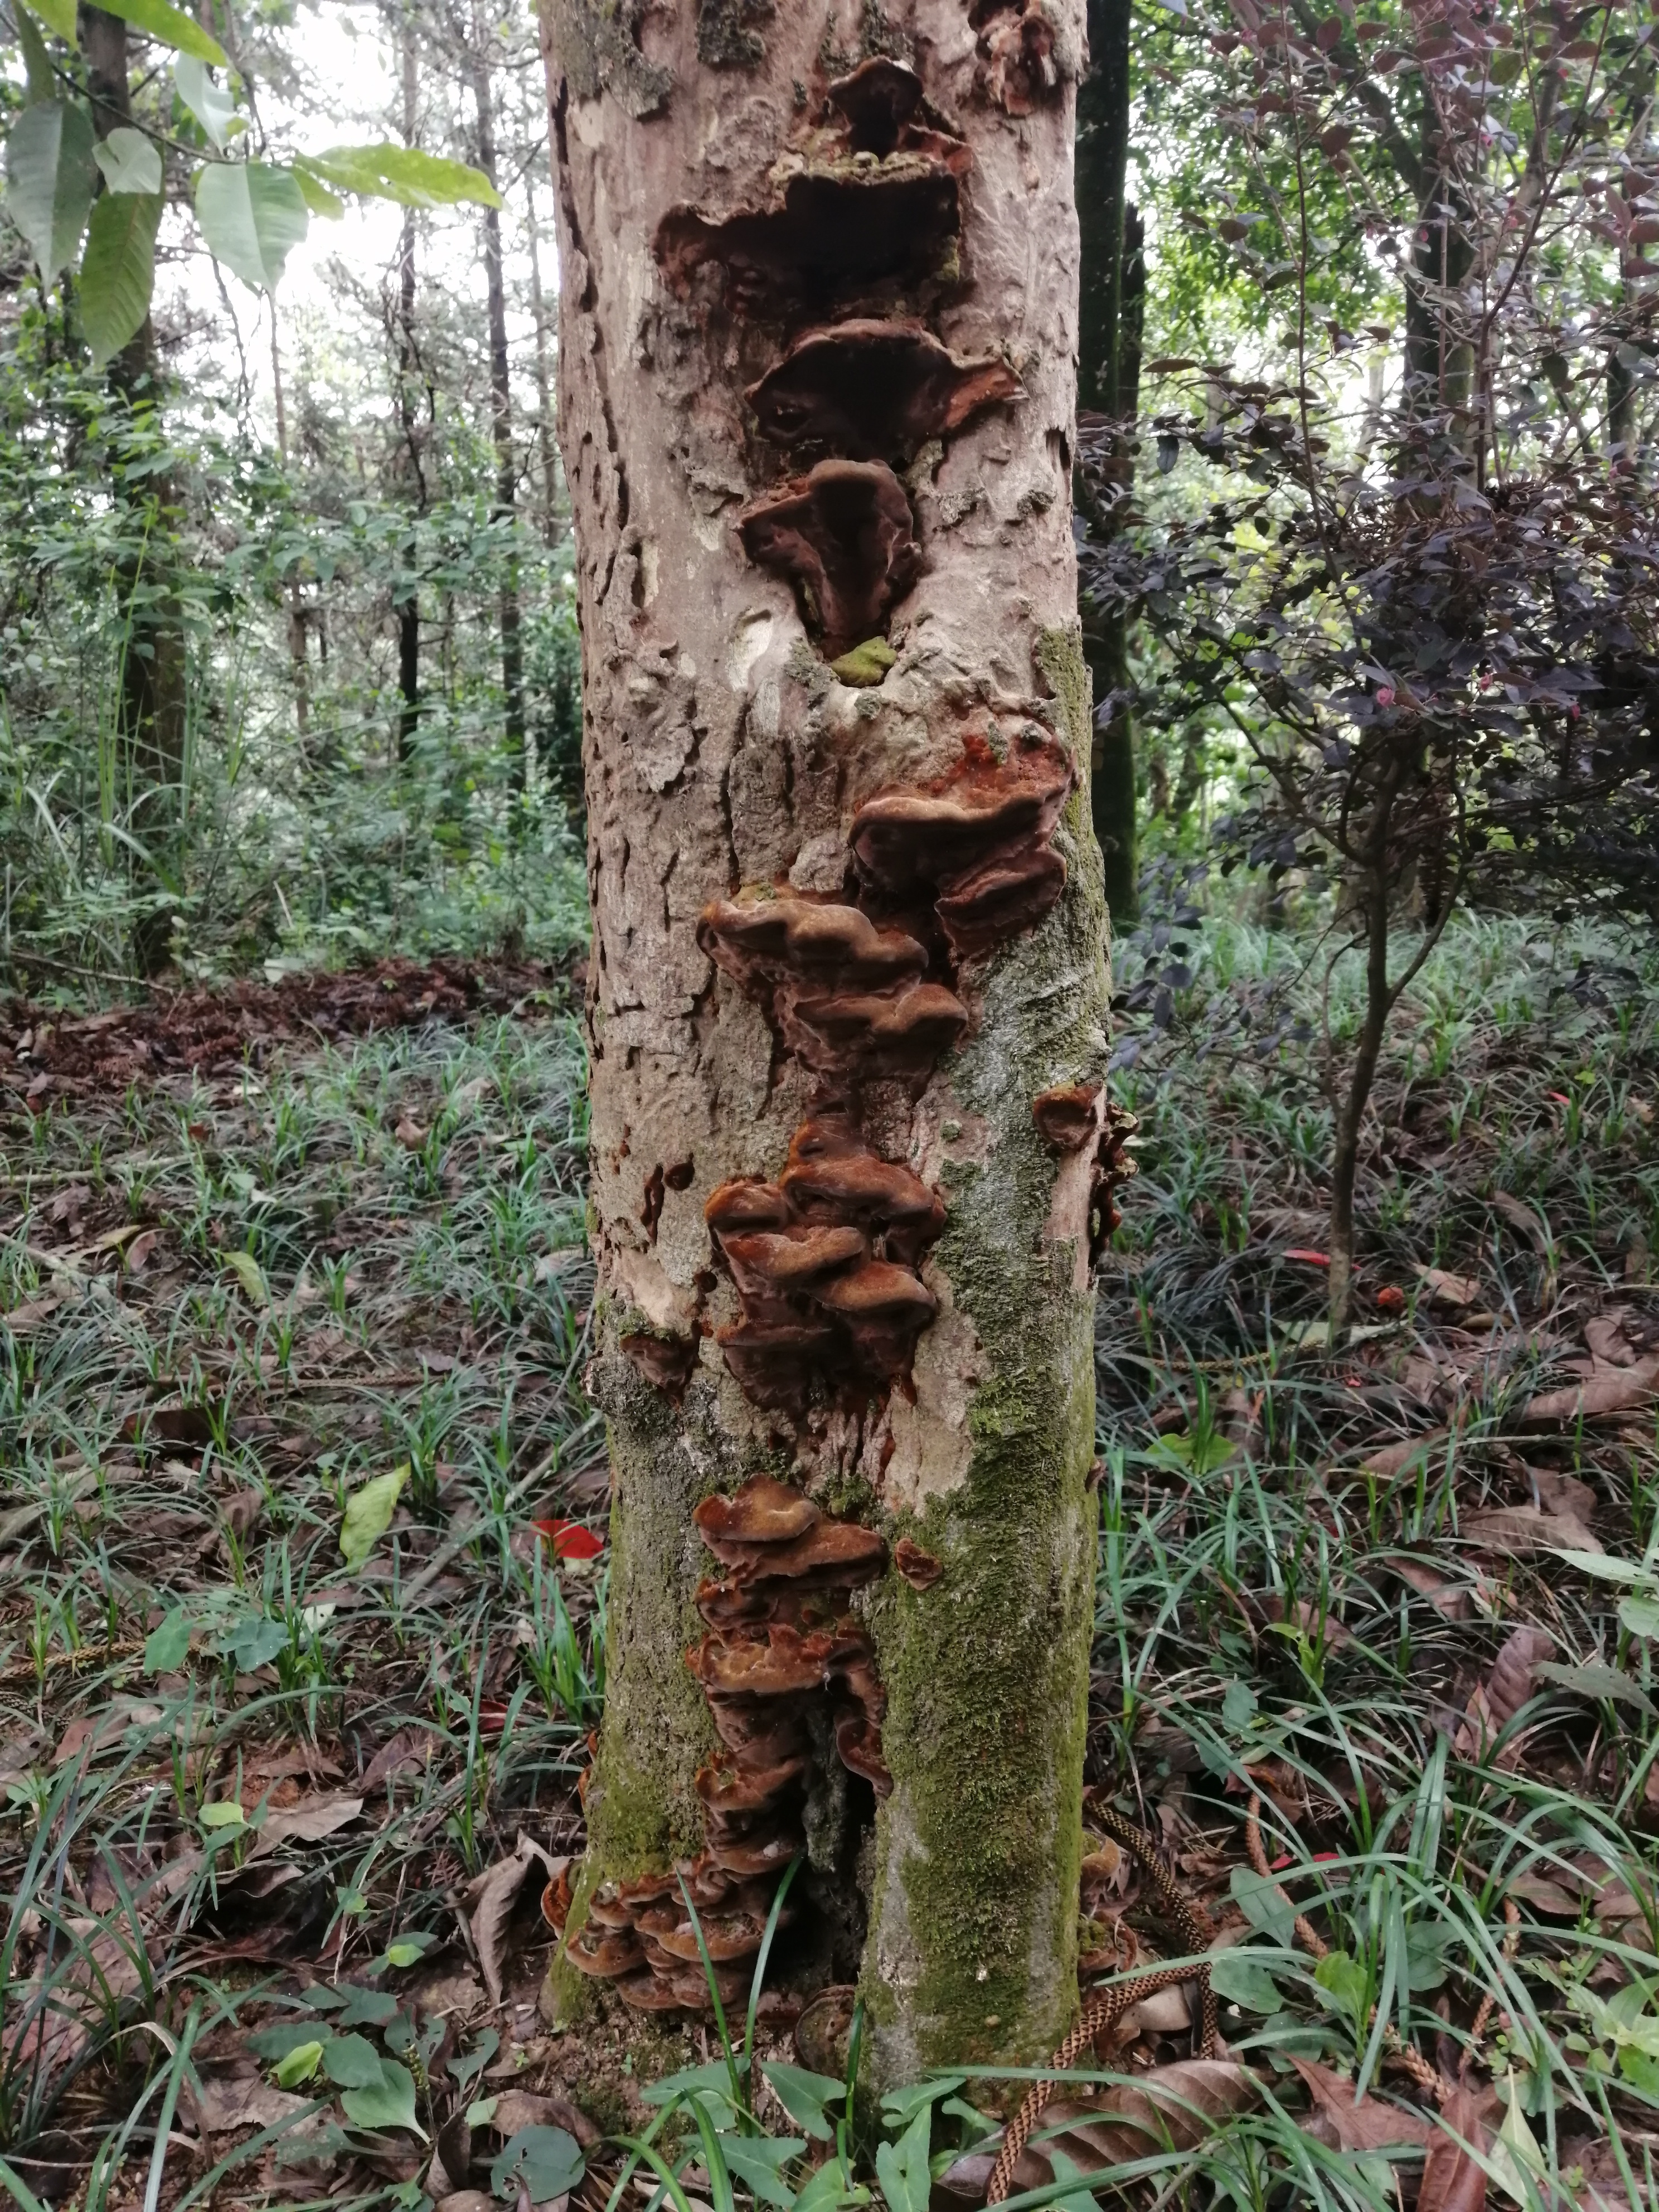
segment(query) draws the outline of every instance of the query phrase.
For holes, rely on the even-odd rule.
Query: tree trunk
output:
[[[1105,920],[1088,802],[1090,731],[1070,512],[1078,267],[1071,150],[1082,8],[1063,0],[969,31],[962,0],[914,0],[902,41],[873,10],[780,8],[735,50],[690,8],[654,13],[650,58],[631,40],[637,9],[544,0],[561,278],[559,436],[575,518],[592,895],[592,1188],[601,1337],[591,1382],[611,1421],[614,1499],[605,1718],[586,1796],[589,1843],[553,1979],[562,2006],[607,1987],[638,2006],[697,2005],[701,1976],[670,1870],[678,1862],[700,1905],[755,1932],[784,1865],[804,1855],[771,1974],[799,1989],[859,1979],[876,2081],[945,2061],[1033,2062],[1048,2054],[1074,2011],[1080,1794],[1095,1571],[1091,1243],[1108,1226],[1115,1140],[1105,1104]],[[735,1995],[754,1961],[720,1968]]]
[[[428,500],[418,418],[418,351],[416,331],[416,219],[414,207],[404,209],[400,240],[397,332],[398,419],[415,511],[423,514]],[[400,705],[396,756],[400,762],[408,759],[419,722],[421,625],[418,578],[419,533],[412,528],[400,550],[402,573],[394,585],[393,610],[398,629]],[[418,133],[418,52],[413,21],[405,21],[401,32],[402,126],[405,145],[414,147]]]
[[[491,427],[496,459],[496,488],[492,517],[512,524],[514,517],[516,479],[500,210],[491,206],[483,211],[491,398]],[[525,777],[525,712],[518,560],[508,544],[498,598],[504,705],[504,730],[513,762],[514,785],[522,789]],[[489,30],[479,0],[474,0],[469,54],[477,117],[478,167],[493,185],[498,182],[489,46]]]
[[[1114,447],[1114,486],[1126,501],[1132,487],[1145,276],[1140,218],[1125,202],[1130,120],[1130,50],[1133,0],[1088,0],[1091,70],[1078,94],[1077,192],[1081,252],[1079,386],[1080,404],[1106,416]],[[1127,697],[1129,684],[1127,623],[1122,608],[1085,606],[1084,636],[1097,708],[1115,708],[1093,732],[1091,793],[1094,830],[1103,854],[1107,907],[1114,924],[1131,924],[1139,917],[1135,735]],[[1092,534],[1110,535],[1121,526],[1117,507],[1089,519]]]
[[[301,584],[297,574],[289,586],[289,641],[295,691],[297,736],[302,749],[308,735],[309,701],[307,612]],[[266,299],[270,321],[275,416],[279,456],[286,472],[289,459],[289,441],[276,306],[274,296]]]
[[[556,483],[551,371],[550,368],[550,323],[541,278],[539,258],[539,228],[532,171],[526,177],[527,240],[529,250],[532,312],[534,319],[538,457],[541,482],[541,522],[544,544],[550,548],[557,542]]]
[[[117,583],[124,602],[125,647],[121,668],[118,722],[131,795],[129,827],[147,858],[139,879],[152,895],[178,892],[183,855],[186,715],[185,646],[181,610],[170,572],[182,515],[180,489],[170,469],[124,479],[131,536],[143,549],[121,558]],[[97,8],[82,8],[81,29],[95,136],[100,140],[131,122],[126,23]],[[110,382],[137,440],[148,442],[162,395],[153,325],[148,315],[137,333],[110,364]],[[142,973],[154,974],[167,962],[171,936],[171,907],[158,903],[135,925],[133,955]]]

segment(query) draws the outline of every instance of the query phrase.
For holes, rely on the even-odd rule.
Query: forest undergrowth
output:
[[[858,2019],[780,2005],[667,2027],[648,2069],[605,2026],[553,2027],[537,2003],[552,1937],[541,1899],[582,1838],[580,1780],[604,1691],[606,1477],[601,1423],[581,1391],[591,1335],[580,1041],[565,983],[520,970],[467,1000],[397,985],[388,1026],[301,1020],[269,1051],[233,1024],[199,1052],[135,1057],[122,1013],[12,1009],[0,1082],[0,2176],[27,2208],[307,2203],[650,2204],[967,2209],[981,2202],[1000,2124],[1029,2079],[955,2072],[866,2108],[837,2078],[857,2065]],[[1159,1990],[1114,2022],[1043,2112],[1009,2202],[1385,2205],[1650,2204],[1658,2146],[1659,1457],[1659,957],[1610,930],[1460,919],[1416,983],[1377,1086],[1362,1176],[1361,1318],[1347,1342],[1328,1341],[1322,1245],[1328,1114],[1284,1006],[1321,1018],[1306,935],[1219,916],[1202,932],[1167,1022],[1114,1080],[1140,1120],[1140,1169],[1101,1279],[1100,1550],[1082,1948],[1089,1990],[1187,1954],[1155,1879],[1108,1831],[1134,1823],[1211,1933],[1221,2047],[1201,2058],[1196,1981]]]

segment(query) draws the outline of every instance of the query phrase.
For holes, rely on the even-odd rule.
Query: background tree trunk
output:
[[[501,216],[498,208],[488,207],[483,213],[489,348],[492,436],[496,455],[496,486],[493,515],[511,526],[514,517],[516,486],[510,370],[507,331]],[[509,556],[504,566],[499,600],[505,734],[515,763],[514,778],[521,788],[525,773],[525,721],[521,624],[517,561]],[[490,30],[482,7],[474,0],[469,57],[477,117],[478,167],[492,185],[498,185],[489,49]]]
[[[540,477],[541,528],[544,544],[550,548],[557,543],[556,477],[549,317],[542,283],[540,263],[540,235],[532,167],[526,179],[526,233],[529,253],[531,302],[535,330],[535,354],[538,410],[537,431]]]
[[[177,893],[182,855],[186,729],[185,661],[181,610],[171,572],[181,512],[179,488],[171,468],[123,477],[118,494],[129,509],[129,534],[143,549],[124,556],[118,575],[125,627],[117,717],[131,796],[129,828],[149,859],[138,880],[150,894]],[[80,19],[94,132],[100,140],[131,119],[127,29],[123,19],[83,6]],[[137,333],[110,364],[110,385],[124,404],[135,441],[149,446],[161,406],[161,389],[153,324],[148,315]],[[167,963],[171,939],[171,909],[158,903],[134,926],[134,952],[141,972],[152,975]]]
[[[416,514],[423,514],[428,501],[418,417],[418,351],[416,328],[417,230],[416,210],[411,205],[404,209],[399,249],[397,341],[398,418]],[[400,707],[397,744],[398,760],[407,759],[419,722],[421,625],[418,578],[419,533],[412,528],[401,550],[403,571],[394,589],[394,613],[398,630]],[[416,146],[418,137],[418,50],[413,18],[406,15],[401,30],[402,130],[405,146]]]
[[[1076,171],[1081,252],[1079,404],[1107,417],[1115,449],[1115,480],[1127,501],[1133,484],[1145,279],[1142,220],[1126,198],[1130,119],[1132,0],[1088,0],[1091,71],[1079,91]],[[1094,830],[1103,854],[1107,907],[1114,924],[1132,924],[1138,916],[1137,779],[1134,720],[1126,703],[1093,732],[1091,798]],[[1084,605],[1084,638],[1097,708],[1125,697],[1129,687],[1127,623],[1121,610]],[[1118,527],[1118,514],[1102,512],[1088,516],[1091,533],[1108,537]]]
[[[1091,1224],[1107,1206],[1105,911],[1088,808],[1090,720],[1070,522],[1078,264],[1071,155],[1081,4],[969,27],[962,0],[914,0],[902,36],[854,0],[780,9],[733,45],[706,8],[655,14],[649,59],[631,40],[629,10],[544,0],[561,269],[559,434],[576,530],[592,887],[592,1214],[602,1335],[592,1384],[611,1421],[614,1494],[606,1714],[586,1798],[590,1839],[554,1981],[562,2006],[608,1984],[638,2004],[696,1998],[666,1948],[678,1859],[713,1909],[753,1915],[790,1856],[805,1853],[774,1978],[861,1982],[878,2079],[944,2060],[1036,2060],[1073,2012],[1081,1783],[1094,1576]],[[714,1553],[721,1528],[806,1526],[836,1559],[805,1597],[765,1543]]]

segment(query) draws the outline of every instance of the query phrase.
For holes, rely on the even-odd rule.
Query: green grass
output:
[[[1175,1877],[1233,1937],[1218,1975],[1224,2040],[1261,2085],[1251,2111],[1145,2148],[1149,2196],[1189,2204],[1387,2206],[1397,2201],[1389,2165],[1320,2138],[1293,2057],[1411,2103],[1383,2027],[1484,2088],[1512,2197],[1544,2205],[1625,2186],[1606,2163],[1617,2145],[1639,2191],[1659,2132],[1659,1702],[1650,1641],[1620,1618],[1619,1583],[1483,1539],[1479,1514],[1574,1494],[1609,1557],[1640,1562],[1659,1537],[1659,1458],[1652,1410],[1545,1435],[1522,1419],[1611,1316],[1659,1344],[1658,959],[1607,933],[1561,939],[1511,921],[1459,923],[1424,972],[1384,1063],[1361,1182],[1361,1334],[1334,1349],[1306,1332],[1324,1310],[1322,1271],[1285,1254],[1321,1246],[1326,1114],[1315,1053],[1282,1023],[1318,1012],[1309,937],[1218,916],[1194,935],[1194,980],[1119,1086],[1141,1116],[1141,1170],[1101,1282],[1102,1540],[1089,1780],[1168,1845]],[[435,2134],[483,2046],[472,2026],[424,2057],[426,1967],[386,1965],[394,1942],[430,1936],[462,1965],[468,1884],[528,1831],[555,1851],[580,1843],[577,1778],[602,1697],[603,1568],[549,1563],[529,1521],[601,1516],[604,1440],[580,1387],[590,1333],[580,1040],[554,1007],[461,1032],[435,1026],[268,1069],[64,1102],[5,1126],[0,1309],[35,1308],[33,1326],[0,1336],[0,1696],[4,1698],[0,2157],[47,2203],[93,2177],[84,2212],[143,2195],[172,2206],[216,2172],[161,2111],[272,2024],[301,2033],[295,1989],[312,1976],[381,1982],[402,2007],[422,2126]],[[732,2024],[732,2044],[669,2043],[652,2099],[607,2059],[584,2087],[604,2126],[650,2131],[642,2165],[720,2212],[772,2158],[783,2199],[842,2179],[913,2212],[916,2107],[861,2116],[824,2106],[809,2141],[757,2083],[781,2054]],[[1051,2142],[1088,2171],[1078,2112],[1190,2050],[1179,2030],[1146,2030],[1067,2081]],[[1471,1695],[1519,1626],[1545,1628],[1558,1668],[1486,1742],[1467,1729]],[[420,2165],[366,2140],[322,2072],[304,2084],[358,2200],[416,2187]],[[262,1850],[259,1826],[291,1801],[338,1796],[399,1737],[420,1751],[331,1834]],[[927,2090],[933,2168],[976,2143],[1020,2082],[960,2076]],[[319,2190],[245,2129],[210,2190],[295,2199]],[[395,1520],[354,1573],[338,1547],[352,1492],[404,1468]],[[1254,1790],[1279,1884],[1329,1950],[1320,1966],[1247,1865],[1243,1813]],[[1132,1881],[1090,1936],[1153,1958],[1170,1936]],[[1478,1310],[1436,1308],[1418,1277],[1427,1265],[1477,1279]],[[621,2151],[596,2154],[583,2203],[621,2203]],[[141,1271],[122,1270],[120,1231],[156,1235]],[[272,1752],[310,1748],[313,1771],[270,1778]],[[1392,1474],[1365,1462],[1414,1436],[1425,1449]]]

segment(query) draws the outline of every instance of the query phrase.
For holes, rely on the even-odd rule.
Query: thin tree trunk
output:
[[[558,535],[556,500],[555,425],[551,395],[552,382],[550,362],[550,321],[541,281],[539,258],[539,228],[532,171],[526,173],[526,222],[530,265],[532,308],[534,323],[538,455],[541,485],[541,518],[543,541],[550,549],[556,543]]]
[[[179,487],[171,469],[142,474],[121,494],[129,507],[129,532],[143,549],[124,557],[118,573],[125,618],[118,723],[133,795],[129,827],[150,860],[139,878],[153,895],[178,892],[184,855],[184,788],[186,725],[185,648],[182,612],[171,574],[183,511]],[[126,22],[94,7],[82,8],[81,29],[95,136],[100,140],[131,121]],[[110,383],[136,434],[144,430],[161,406],[161,389],[153,325],[148,315],[137,333],[110,364]],[[158,902],[133,928],[133,951],[141,973],[153,974],[167,963],[171,939],[171,907]]]
[[[309,702],[307,614],[301,586],[296,575],[289,586],[289,641],[295,689],[297,736],[303,747],[308,733]],[[289,436],[276,299],[270,296],[266,301],[270,320],[270,340],[275,412],[279,455],[285,471],[289,462]]]
[[[691,9],[656,11],[650,60],[618,30],[627,14],[550,1],[544,18],[557,184],[560,441],[575,521],[592,894],[592,1213],[602,1332],[590,1384],[609,1418],[614,1490],[606,1708],[586,1796],[589,1838],[551,1992],[568,2014],[599,1992],[698,2009],[698,1969],[674,1959],[678,1861],[703,1911],[760,1917],[785,1865],[801,1860],[770,1977],[799,1989],[858,1978],[866,2004],[866,2070],[881,2082],[944,2062],[1036,2062],[1074,2015],[1081,1785],[1094,1581],[1091,1227],[1106,1228],[1105,916],[1085,795],[1090,736],[1070,515],[1076,307],[1072,82],[1033,68],[996,15],[975,47],[961,0],[914,0],[906,54],[831,57],[821,11],[778,8],[740,66],[705,65]],[[1081,6],[1049,0],[1055,57],[1081,52]]]
[[[500,210],[489,206],[483,215],[490,374],[491,423],[496,460],[496,485],[493,516],[511,524],[514,519],[516,482]],[[523,668],[518,562],[508,544],[498,597],[505,732],[513,761],[514,785],[522,789],[526,769]],[[477,117],[478,167],[493,185],[498,183],[489,44],[489,30],[479,0],[474,0],[469,54]]]
[[[416,210],[405,207],[400,240],[398,311],[398,397],[399,423],[416,515],[425,514],[428,495],[418,418],[418,350],[416,334]],[[412,527],[399,552],[404,572],[394,591],[394,613],[398,628],[400,706],[396,755],[400,762],[408,759],[419,722],[421,622],[418,580],[419,533]],[[418,52],[413,19],[405,18],[401,34],[402,125],[405,145],[415,146],[418,131]]]
[[[1140,219],[1125,201],[1130,118],[1130,47],[1133,0],[1091,0],[1087,9],[1091,70],[1078,94],[1077,191],[1080,240],[1079,401],[1106,416],[1114,444],[1114,483],[1126,497],[1132,483],[1145,275]],[[1139,914],[1135,738],[1133,714],[1126,702],[1130,684],[1127,624],[1121,607],[1085,609],[1084,634],[1097,711],[1118,702],[1105,724],[1096,723],[1091,746],[1091,817],[1102,853],[1109,914],[1115,925],[1133,924]],[[1110,534],[1120,526],[1116,509],[1091,520],[1091,530]]]

